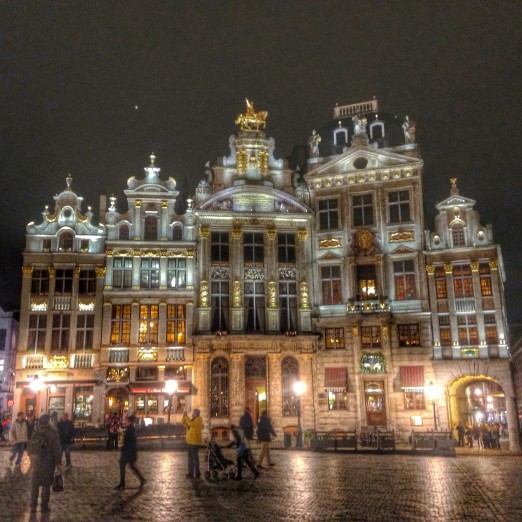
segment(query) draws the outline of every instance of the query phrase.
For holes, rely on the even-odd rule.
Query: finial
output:
[[[115,209],[115,205],[117,198],[113,195],[111,195],[109,199],[110,199],[111,204],[110,206],[110,210],[114,210]]]
[[[155,161],[156,157],[154,153],[152,152],[150,156],[151,164],[152,167],[155,163]]]
[[[459,194],[459,190],[457,186],[457,178],[450,178],[451,186],[450,194],[452,195]]]
[[[72,183],[73,178],[72,178],[71,174],[68,174],[67,178],[66,179],[67,187],[70,188]]]

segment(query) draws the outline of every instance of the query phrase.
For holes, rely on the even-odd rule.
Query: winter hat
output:
[[[50,420],[50,416],[48,414],[44,414],[40,417],[39,422],[41,424],[48,424]]]

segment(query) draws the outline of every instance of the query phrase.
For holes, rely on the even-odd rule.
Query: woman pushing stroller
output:
[[[235,440],[227,447],[232,447],[235,443],[237,450],[237,473],[233,480],[242,480],[242,473],[243,463],[245,463],[251,470],[254,476],[254,481],[260,474],[256,468],[250,457],[251,453],[250,448],[250,444],[242,429],[235,425],[231,425],[231,430]]]

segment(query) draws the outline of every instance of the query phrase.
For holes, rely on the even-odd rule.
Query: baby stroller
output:
[[[221,478],[222,480],[226,480],[235,476],[234,462],[223,455],[221,448],[215,441],[211,440],[210,441],[206,440],[207,450],[206,458],[208,466],[207,470],[204,475],[207,480],[213,479],[215,480]],[[231,470],[227,471],[228,466],[232,466]]]

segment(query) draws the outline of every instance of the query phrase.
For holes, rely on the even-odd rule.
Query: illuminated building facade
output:
[[[15,372],[14,374],[18,328],[18,312],[11,310],[0,308],[0,419],[5,414],[12,414],[14,392]]]
[[[265,133],[267,112],[257,112],[248,100],[246,112],[237,116],[238,133],[229,137],[229,153],[208,168],[183,216],[176,213],[176,181],[162,180],[153,155],[142,179],[130,178],[126,192],[127,213],[117,212],[115,197],[101,203],[102,225],[95,227],[70,203],[69,222],[63,220],[65,206],[58,195],[55,215],[44,214],[44,224],[28,226],[22,295],[20,351],[17,362],[18,401],[40,399],[39,411],[50,408],[50,386],[60,374],[66,384],[63,405],[80,421],[76,388],[90,389],[91,415],[83,421],[99,425],[110,410],[131,411],[154,422],[165,422],[169,397],[165,390],[167,380],[177,380],[174,419],[184,405],[200,408],[205,427],[219,437],[228,437],[229,428],[249,405],[256,418],[266,408],[279,432],[295,433],[299,424],[306,431],[393,429],[404,439],[414,427],[452,429],[459,423],[501,422],[509,426],[511,449],[519,448],[513,383],[510,372],[503,293],[503,268],[499,245],[494,245],[490,226],[482,227],[472,200],[460,196],[454,179],[449,197],[439,205],[434,232],[425,231],[422,189],[423,163],[416,140],[414,121],[378,111],[377,99],[359,104],[334,107],[333,120],[310,135],[308,160],[302,169],[290,169],[286,161],[275,158],[275,141]],[[80,282],[83,269],[96,273],[91,301],[94,307],[81,313],[92,313],[92,348],[81,346]],[[64,354],[53,349],[61,324],[55,316],[69,314],[71,335]],[[71,272],[70,308],[56,288],[67,270]],[[55,250],[67,229],[73,239],[72,251]],[[76,355],[91,356],[89,367],[76,368]],[[36,374],[45,382],[45,389],[30,393]],[[93,228],[82,233],[79,224]]]

